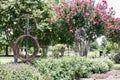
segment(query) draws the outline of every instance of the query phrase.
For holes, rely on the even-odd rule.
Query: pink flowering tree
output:
[[[101,0],[101,2],[96,4],[94,0],[73,0],[67,1],[61,0],[59,4],[53,4],[51,8],[55,13],[54,13],[54,17],[49,21],[53,24],[54,22],[54,26],[56,23],[55,29],[56,27],[55,31],[59,30],[57,31],[60,33],[61,37],[60,37],[64,42],[68,42],[69,39],[69,41],[73,40],[72,42],[74,42],[74,37],[74,33],[77,28],[84,28],[87,35],[86,38],[87,41],[93,41],[98,37],[102,35],[105,35],[107,33],[111,33],[111,29],[112,29],[110,25],[114,25],[111,20],[112,16],[113,18],[114,12],[113,8],[108,8],[108,6],[106,0]]]
[[[107,34],[106,35],[108,40],[112,42],[113,43],[116,43],[118,44],[118,48],[120,48],[120,18],[111,17],[111,18],[110,22],[112,23],[107,24]],[[114,48],[114,44],[113,45]]]

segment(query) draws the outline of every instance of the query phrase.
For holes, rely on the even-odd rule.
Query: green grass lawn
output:
[[[14,62],[14,58],[12,57],[0,57],[0,63],[3,64],[11,62]]]
[[[120,70],[120,64],[114,64],[112,68],[114,70]]]

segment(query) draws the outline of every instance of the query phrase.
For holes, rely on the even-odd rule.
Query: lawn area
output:
[[[120,64],[114,64],[112,68],[114,70],[120,70]]]
[[[14,62],[14,58],[12,57],[0,57],[0,63],[3,64],[11,62]]]

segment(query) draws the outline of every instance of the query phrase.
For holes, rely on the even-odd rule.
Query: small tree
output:
[[[54,4],[52,5],[52,9],[55,13],[54,12],[54,16],[57,16],[51,19],[51,23],[55,22],[56,26],[55,29],[56,27],[59,31],[58,35],[62,35],[67,35],[60,37],[60,39],[67,43],[68,39],[73,45],[74,39],[74,33],[77,27],[78,28],[84,28],[86,33],[87,33],[87,36],[85,37],[88,43],[93,41],[98,37],[105,34],[107,30],[107,26],[105,26],[109,23],[111,23],[110,21],[111,17],[113,14],[113,10],[111,9],[108,10],[107,3],[105,0],[102,0],[102,2],[95,5],[95,1],[93,0],[72,0],[68,1],[60,0],[62,1],[58,4]],[[67,34],[68,35],[69,35],[68,37]]]

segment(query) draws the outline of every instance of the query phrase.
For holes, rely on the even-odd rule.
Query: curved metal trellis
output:
[[[13,51],[15,56],[25,62],[28,61],[32,60],[38,53],[39,49],[39,44],[36,37],[31,36],[29,33],[32,29],[29,25],[30,20],[29,15],[30,14],[25,14],[21,16],[20,17],[17,24],[18,25],[18,29],[22,32],[24,32],[24,35],[22,35],[16,39],[15,43],[14,41]],[[25,53],[27,54],[23,55],[21,54],[19,48],[20,41],[21,43],[25,38]],[[29,46],[28,39],[30,39],[33,43],[34,50],[32,54],[33,55],[28,55]],[[26,28],[21,28],[20,25],[20,21],[21,23],[23,19],[24,20],[26,21],[25,24],[26,22],[25,27]],[[33,18],[34,26],[37,27],[37,22],[35,18]]]

